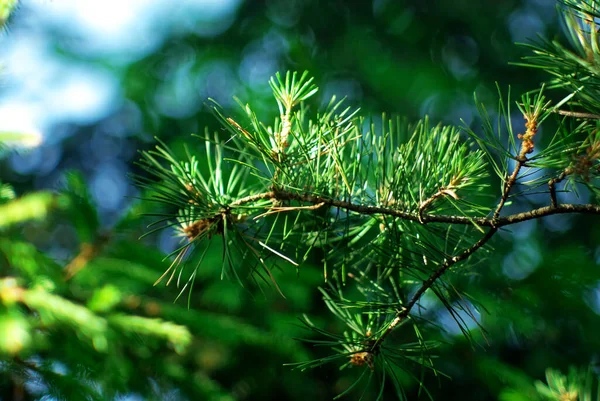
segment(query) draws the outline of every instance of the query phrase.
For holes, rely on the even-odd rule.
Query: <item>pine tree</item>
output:
[[[242,399],[243,386],[236,386],[236,367],[225,363],[227,353],[253,355],[252,367],[286,363],[301,371],[332,366],[350,371],[355,380],[340,388],[339,395],[381,400],[391,389],[402,400],[412,389],[427,394],[426,377],[446,375],[433,364],[441,343],[429,305],[443,305],[467,338],[475,342],[468,318],[477,323],[480,305],[466,274],[485,267],[499,233],[516,224],[559,214],[598,214],[599,109],[596,59],[600,56],[596,27],[600,4],[597,0],[563,0],[560,11],[573,46],[543,40],[527,46],[534,52],[520,64],[552,75],[546,84],[514,100],[499,89],[496,122],[476,96],[480,127],[436,125],[426,118],[413,124],[400,117],[369,117],[334,96],[323,110],[316,105],[317,87],[308,73],[277,74],[270,81],[279,117],[264,123],[251,104],[240,103],[240,115],[229,115],[214,100],[208,105],[224,129],[192,137],[182,151],[161,143],[152,150],[141,152],[140,172],[135,178],[145,195],[110,231],[103,228],[81,175],[69,174],[60,193],[36,192],[17,197],[13,186],[0,182],[0,267],[1,399],[111,399],[137,393],[149,399]],[[256,297],[260,292],[276,292],[281,299],[308,307],[304,299],[317,290],[333,319],[304,314],[297,329],[287,329],[317,351],[307,352],[302,343],[276,333],[278,322],[252,325],[239,318],[251,303],[259,304],[251,313],[266,314]],[[520,400],[524,392],[549,399],[592,399],[593,373],[573,369],[567,377],[549,368],[546,385],[529,383],[504,394]],[[51,232],[58,241],[64,225],[72,226],[81,244],[73,257],[63,263],[50,256],[36,232]],[[166,228],[181,238],[180,246],[165,258],[146,238]],[[0,142],[10,150],[36,142],[33,134],[0,132]],[[571,203],[566,192],[591,191],[594,200],[587,203]],[[6,21],[16,2],[0,3],[0,23]],[[522,201],[532,194],[545,197],[546,205],[536,206]],[[214,313],[200,308],[206,300],[219,304]],[[291,270],[308,280],[295,282],[284,274]],[[227,377],[214,378],[212,374],[226,364]],[[553,131],[550,139],[540,140],[540,128]],[[515,105],[525,121],[512,121]],[[298,389],[298,397],[309,398],[310,389]],[[204,293],[194,290],[201,281]],[[317,281],[314,266],[321,267]],[[167,258],[167,270],[159,272]]]

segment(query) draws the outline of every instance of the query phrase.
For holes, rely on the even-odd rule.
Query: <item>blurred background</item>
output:
[[[287,300],[272,292],[253,294],[219,278],[220,249],[211,256],[196,285],[189,311],[185,301],[174,302],[178,289],[152,285],[168,265],[161,258],[177,244],[169,230],[137,241],[147,221],[139,215],[151,207],[137,201],[140,193],[129,176],[138,172],[138,151],[153,148],[156,136],[174,148],[204,146],[192,133],[222,130],[204,103],[210,97],[219,102],[230,116],[241,115],[233,96],[251,104],[265,122],[279,114],[267,80],[277,72],[309,70],[320,89],[317,102],[324,106],[334,94],[368,114],[399,114],[415,120],[428,114],[433,121],[477,126],[474,91],[492,114],[497,101],[496,83],[518,95],[536,88],[547,77],[534,70],[514,66],[528,51],[514,44],[541,36],[562,39],[554,0],[427,0],[320,1],[312,0],[105,0],[23,0],[0,38],[0,131],[16,130],[41,136],[41,144],[25,152],[12,152],[0,158],[0,180],[13,186],[18,196],[35,191],[66,191],[79,199],[64,211],[2,232],[7,270],[14,269],[16,255],[48,255],[46,262],[31,261],[31,270],[69,266],[87,249],[94,249],[74,278],[54,292],[85,306],[103,287],[115,290],[113,310],[172,321],[188,328],[193,338],[187,352],[175,352],[169,342],[150,342],[137,335],[113,338],[105,352],[76,332],[46,332],[43,347],[33,337],[17,353],[9,353],[0,382],[0,399],[38,399],[62,388],[42,378],[49,372],[97,384],[101,399],[164,399],[281,400],[330,399],[353,382],[333,365],[301,373],[281,364],[310,358],[316,351],[292,339],[303,335],[295,320],[304,312],[322,323],[330,319],[315,288],[322,280],[322,267],[304,268],[300,275],[284,271],[279,279]],[[481,322],[487,333],[477,334],[477,345],[468,342],[440,307],[438,338],[445,342],[436,366],[452,378],[424,377],[433,399],[530,399],[534,381],[549,367],[587,366],[598,358],[600,321],[598,230],[577,217],[559,217],[522,224],[495,242],[497,254],[462,280],[475,285],[472,295],[481,302]],[[39,372],[18,360],[39,362],[46,370]],[[418,389],[407,380],[407,394],[416,396]],[[14,241],[33,246],[15,251]],[[18,376],[8,366],[22,366]],[[523,117],[516,113],[513,120],[519,124]],[[358,399],[360,391],[347,397]]]

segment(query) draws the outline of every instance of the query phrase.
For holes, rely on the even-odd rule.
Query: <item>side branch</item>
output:
[[[513,172],[507,179],[505,183],[500,201],[495,211],[491,220],[491,228],[481,239],[458,255],[445,260],[444,263],[427,278],[412,297],[405,307],[397,313],[394,319],[387,328],[385,332],[379,337],[372,347],[371,352],[377,352],[378,348],[388,335],[393,331],[395,327],[407,317],[412,309],[422,296],[449,268],[457,263],[466,259],[489,241],[498,230],[498,221],[499,215],[510,193],[512,187],[516,182],[518,175],[526,160],[525,156],[529,149],[526,144],[535,134],[535,129],[530,133],[530,127],[528,124],[528,132],[530,136],[524,138],[520,154],[519,153],[518,162]],[[423,219],[419,212],[419,221]]]
[[[394,319],[383,333],[372,346],[371,352],[376,352],[377,349],[384,340],[394,329],[399,323],[407,317],[424,292],[431,288],[436,281],[452,266],[466,259],[479,249],[485,245],[493,236],[497,232],[498,228],[491,228],[481,239],[458,255],[447,260],[425,280],[407,304],[401,311],[399,311]]]
[[[558,177],[552,178],[554,179],[549,180],[548,185],[550,193],[551,201],[551,206],[553,207],[557,207],[558,203],[556,193],[556,184],[557,184],[564,180],[568,175],[572,173],[572,169],[570,168],[566,168]]]
[[[514,170],[511,176],[510,175],[505,183],[503,193],[500,201],[493,215],[492,221],[496,222],[503,207],[508,198],[510,192],[517,179],[517,177],[525,161],[524,156],[524,152],[522,149],[521,153],[522,153],[517,165]]]
[[[569,117],[579,118],[596,119],[600,119],[600,115],[591,113],[562,110],[556,110],[555,112],[560,115],[563,115]]]

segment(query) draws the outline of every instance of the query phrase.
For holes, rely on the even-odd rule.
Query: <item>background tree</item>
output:
[[[55,25],[15,17],[9,38],[17,42],[22,29],[71,38],[58,44],[59,52],[85,66],[110,66],[127,100],[95,122],[53,125],[50,130],[63,141],[50,140],[32,151],[5,156],[2,180],[12,184],[4,191],[3,290],[5,346],[4,398],[36,399],[47,393],[64,398],[138,396],[149,398],[329,398],[348,389],[360,374],[381,373],[380,358],[371,358],[363,338],[343,338],[339,346],[350,345],[340,362],[361,365],[338,372],[338,365],[328,364],[302,373],[281,367],[281,363],[313,360],[330,352],[291,341],[308,335],[294,320],[304,312],[313,324],[341,336],[345,327],[325,309],[316,287],[323,284],[323,257],[334,256],[327,268],[330,285],[340,285],[348,299],[355,299],[354,283],[363,279],[353,270],[371,250],[369,236],[394,229],[398,240],[418,251],[396,260],[413,268],[442,261],[434,251],[449,240],[469,248],[468,237],[442,237],[429,223],[401,231],[390,217],[363,221],[348,253],[339,251],[344,241],[335,241],[333,250],[317,239],[349,236],[348,225],[330,227],[327,204],[270,204],[271,195],[248,206],[311,207],[265,217],[268,223],[257,231],[251,220],[243,221],[242,204],[221,223],[223,214],[212,200],[228,204],[252,193],[267,177],[283,185],[270,190],[315,191],[294,186],[310,178],[327,200],[339,197],[357,182],[370,182],[376,169],[346,169],[350,153],[376,148],[382,156],[393,147],[377,146],[387,128],[377,117],[363,142],[351,141],[322,155],[327,174],[314,175],[282,158],[287,151],[305,166],[314,163],[308,143],[299,149],[296,130],[301,128],[314,145],[337,130],[340,139],[364,125],[351,124],[350,116],[359,105],[365,117],[386,110],[409,116],[411,122],[426,112],[431,120],[458,124],[461,116],[490,150],[495,148],[491,131],[479,130],[470,94],[476,89],[481,102],[497,102],[493,80],[514,84],[513,94],[535,89],[543,74],[505,64],[519,59],[511,42],[529,28],[532,35],[555,17],[544,8],[515,2],[495,3],[489,14],[476,5],[439,2],[434,4],[386,3],[329,4],[289,3],[241,4],[209,23],[193,24],[175,9],[169,13],[182,21],[173,26],[165,13],[160,26],[169,28],[157,45],[128,58],[90,53]],[[397,381],[410,396],[424,390],[417,384],[422,381],[433,397],[530,399],[536,396],[561,396],[572,391],[559,374],[549,372],[548,387],[533,384],[548,367],[588,366],[595,343],[595,316],[594,230],[588,219],[545,220],[541,223],[527,222],[514,227],[513,236],[499,231],[492,259],[448,277],[446,290],[470,291],[461,311],[452,292],[441,293],[446,305],[424,295],[413,315],[421,332],[395,331],[389,335],[390,351],[409,357],[428,343],[405,349],[390,346],[422,338],[439,341],[434,368],[453,379],[429,373],[411,380],[421,370],[395,371]],[[169,233],[137,239],[152,220],[139,215],[158,212],[156,205],[122,199],[114,166],[138,159],[129,149],[155,147],[151,135],[158,135],[172,151],[173,160],[184,156],[183,143],[196,155],[208,187],[194,183],[194,198],[169,195],[166,199],[195,206],[194,214],[179,215],[184,237],[207,236],[213,242],[194,278],[192,295],[173,304],[195,266],[194,254],[186,264],[180,287],[151,286],[169,264],[156,248],[176,250]],[[506,186],[482,167],[493,161],[471,156],[456,160],[434,137],[450,139],[459,132],[425,122],[416,126],[392,119],[392,137],[405,138],[416,131],[420,146],[402,148],[405,158],[386,158],[386,163],[410,162],[417,148],[481,182],[466,188],[442,188],[428,179],[447,170],[420,168],[426,192],[398,180],[394,185],[406,191],[354,193],[362,199],[387,202],[387,209],[410,204],[412,216],[423,221],[445,210],[477,217],[482,205],[498,205],[495,195],[466,204],[463,189],[477,196]],[[575,162],[591,156],[584,131],[593,131],[593,120],[584,124],[571,118],[556,128],[548,117],[533,141],[542,154],[529,154],[539,164],[521,167],[526,174],[547,166],[556,179]],[[275,107],[266,82],[277,70],[310,70],[320,87],[321,106],[308,98],[309,109],[285,103],[290,91],[276,81],[282,111]],[[276,248],[271,227],[286,233],[298,213],[309,215],[302,243],[313,248],[309,258]],[[531,176],[546,194],[522,196],[503,210],[507,215],[549,204],[547,177]],[[554,84],[571,85],[552,105],[580,86],[568,73],[568,63],[578,58],[558,47],[544,53],[555,55],[551,66],[564,66]],[[379,304],[376,313],[395,317],[398,298],[406,302],[405,286],[367,293],[367,301],[388,293],[392,306]],[[298,124],[326,107],[332,94],[348,95],[349,111],[320,115],[313,126]],[[234,165],[231,148],[251,140],[236,159],[260,156],[265,165],[242,176],[243,164],[227,179]],[[528,133],[504,94],[505,118],[516,117],[512,137],[501,131],[500,144],[515,140],[514,156],[522,151],[515,133]],[[217,99],[225,130],[199,105],[207,95]],[[204,158],[204,125],[220,134],[221,147],[210,147],[210,158]],[[326,285],[327,307],[347,322],[356,309],[341,308]],[[258,117],[254,121],[232,107],[231,94],[249,102]],[[292,265],[278,271],[270,262],[289,263],[276,253],[303,264],[297,277]],[[575,111],[594,113],[593,103],[577,95]],[[548,144],[554,132],[580,132],[575,147],[569,136]],[[264,253],[268,258],[243,265],[237,263],[245,251],[251,256]],[[292,114],[289,147],[285,143],[287,106],[301,114]],[[284,115],[270,133],[255,123]],[[238,274],[246,289],[220,278],[222,272]],[[593,70],[580,67],[575,78],[593,82]],[[227,247],[223,264],[223,236],[236,235],[237,246]],[[515,171],[515,165],[494,157],[501,173]],[[141,196],[152,197],[169,182],[162,180]],[[381,386],[366,387],[365,399],[377,398]],[[335,277],[333,264],[342,253],[348,258]],[[469,310],[486,329],[484,333],[465,318]],[[59,194],[40,192],[11,200],[17,194],[30,193],[32,189],[60,190]],[[533,115],[546,102],[531,94]],[[354,215],[345,213],[335,217],[355,225]],[[475,155],[455,141],[448,141],[457,151]],[[506,16],[510,29],[490,23]],[[575,203],[559,192],[556,204]],[[474,236],[484,235],[471,224],[463,225]],[[375,325],[392,322],[370,313]],[[572,373],[568,384],[584,381],[578,373]],[[452,317],[457,318],[470,341],[464,339]],[[246,281],[248,270],[259,274],[257,281]],[[218,159],[228,167],[218,179]],[[579,172],[563,176],[563,180],[586,176]],[[145,171],[131,165],[133,172],[145,179]],[[20,12],[24,15],[35,6],[24,3]],[[418,363],[429,365],[430,360],[417,353]],[[182,175],[157,169],[171,179]],[[385,240],[375,248],[393,250]],[[526,62],[547,66],[544,58]],[[510,190],[517,195],[527,187],[516,186]],[[244,230],[225,232],[233,223]],[[381,395],[397,392],[388,384]],[[206,174],[210,159],[216,175]],[[418,281],[430,271],[416,271]],[[185,190],[188,182],[171,181]],[[394,277],[405,285],[411,277]],[[38,158],[38,169],[26,169]],[[201,134],[198,140],[187,135],[194,131]],[[348,396],[359,398],[363,387]],[[259,235],[259,243],[243,235]],[[253,285],[265,288],[263,298]],[[549,109],[534,117],[544,119]],[[131,186],[124,191],[138,196]],[[167,217],[177,210],[165,209]]]

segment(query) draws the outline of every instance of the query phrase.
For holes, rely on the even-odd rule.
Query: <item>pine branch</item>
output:
[[[484,122],[483,137],[466,128],[471,139],[465,140],[454,126],[431,126],[426,118],[413,126],[383,117],[381,133],[347,108],[338,113],[342,102],[331,101],[326,111],[311,121],[301,103],[317,91],[308,79],[287,73],[284,82],[279,75],[271,83],[281,115],[272,127],[259,121],[249,105],[242,105],[250,125],[240,124],[216,107],[213,111],[233,136],[224,144],[205,135],[208,175],[201,174],[196,157],[188,154],[188,162],[181,162],[164,146],[145,154],[140,165],[161,182],[145,178],[139,181],[157,194],[150,199],[179,208],[175,217],[184,244],[170,255],[175,258],[163,276],[173,276],[198,243],[216,236],[222,237],[223,263],[239,278],[238,268],[250,258],[256,264],[250,272],[279,288],[266,257],[271,256],[297,267],[313,248],[323,250],[324,277],[328,280],[328,262],[334,264],[331,277],[343,287],[349,276],[369,301],[361,303],[344,299],[341,288],[330,288],[337,300],[324,291],[324,301],[331,312],[345,323],[349,331],[339,336],[317,328],[306,318],[306,326],[329,339],[316,342],[334,348],[336,355],[298,364],[302,369],[337,360],[345,361],[342,367],[352,365],[395,374],[388,361],[397,356],[408,360],[410,352],[426,353],[429,345],[419,337],[419,344],[402,352],[384,343],[393,330],[418,318],[410,313],[429,289],[464,329],[464,322],[457,312],[473,315],[461,293],[442,278],[452,268],[482,249],[502,227],[557,214],[600,214],[600,204],[558,204],[555,186],[571,174],[588,179],[599,172],[596,162],[600,153],[600,138],[586,121],[568,133],[558,129],[549,146],[534,154],[537,131],[544,120],[554,113],[569,117],[593,119],[591,115],[558,110],[573,99],[573,92],[552,107],[543,94],[544,86],[531,97],[527,92],[516,105],[526,120],[524,134],[514,134],[510,107],[500,101],[499,111],[506,124],[508,143],[501,137],[500,126],[495,130],[482,104],[478,107]],[[501,215],[507,201],[547,184],[551,205],[509,215]],[[503,184],[497,205],[481,202],[490,165]],[[525,182],[529,175],[544,169],[558,169],[562,173],[549,172]],[[587,132],[588,139],[574,141],[573,135]],[[259,179],[254,186],[245,185],[250,175]],[[193,281],[204,253],[187,283]],[[422,357],[419,362],[424,368],[433,366]],[[296,258],[285,255],[291,246]],[[224,162],[234,163],[234,169],[225,168]],[[224,158],[225,152],[233,152],[233,158]],[[508,174],[510,160],[516,163]],[[515,193],[518,184],[526,188]],[[161,223],[170,220],[164,213]],[[300,241],[290,240],[293,233]],[[299,112],[291,110],[299,104]]]
[[[289,201],[293,200],[308,204],[333,207],[366,215],[377,215],[394,217],[413,222],[425,224],[430,223],[442,223],[454,225],[476,225],[482,227],[502,227],[557,214],[600,214],[600,205],[588,204],[562,204],[555,206],[540,207],[529,211],[493,218],[452,215],[422,214],[402,211],[393,208],[355,204],[349,201],[343,201],[310,194],[300,194],[282,190],[270,191],[241,198],[231,203],[229,207],[234,208],[261,200]],[[285,211],[285,209],[278,209],[278,211]]]

